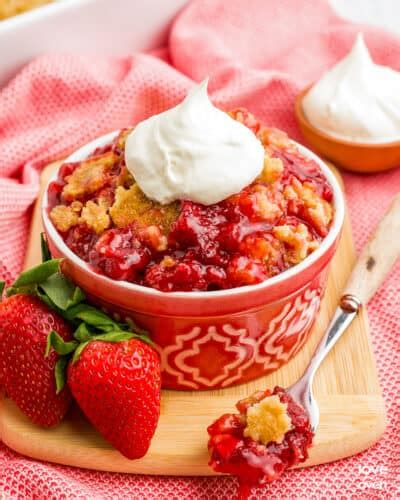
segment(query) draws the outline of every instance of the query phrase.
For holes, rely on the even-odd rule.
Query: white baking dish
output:
[[[171,21],[188,0],[57,0],[53,3],[15,17],[0,22],[0,87],[4,85],[21,67],[34,57],[47,52],[75,52],[81,54],[91,52],[124,55],[138,51],[149,50],[165,44]],[[400,26],[398,22],[400,14],[400,4],[399,0],[338,0],[328,0],[341,16],[360,22],[365,22],[386,27],[400,33]]]
[[[75,52],[80,54],[91,52],[124,55],[138,51],[149,50],[161,46],[165,43],[171,21],[187,0],[59,0],[53,3],[0,22],[0,87],[6,83],[21,67],[34,57],[47,52]]]

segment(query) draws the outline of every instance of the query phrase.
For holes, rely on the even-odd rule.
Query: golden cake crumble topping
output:
[[[99,157],[90,158],[80,163],[70,176],[66,177],[66,183],[62,193],[65,200],[70,201],[83,198],[88,195],[94,193],[103,187],[107,181],[107,175],[110,171],[118,159],[118,157],[112,152],[110,152]]]
[[[100,234],[102,233],[110,226],[111,222],[110,218],[107,212],[107,206],[101,204],[97,204],[96,202],[89,200],[83,208],[82,211],[80,222],[86,223],[87,227],[93,230],[95,233]]]
[[[284,170],[284,166],[282,160],[278,158],[274,158],[270,156],[267,150],[265,153],[263,169],[259,177],[260,181],[268,183],[272,183],[278,180]]]
[[[300,262],[317,248],[320,245],[312,239],[310,233],[304,224],[298,224],[297,226],[283,225],[273,228],[274,236],[280,241],[284,243],[289,247],[285,258],[289,264],[296,264]]]
[[[71,228],[79,223],[80,217],[79,217],[82,207],[82,203],[78,201],[74,201],[70,206],[63,205],[59,205],[53,208],[50,214],[50,218],[54,224],[60,231],[65,232]]]
[[[265,444],[272,442],[278,443],[282,443],[286,433],[291,429],[291,420],[287,412],[287,404],[281,402],[279,396],[273,395],[265,398],[259,402],[249,407],[247,411],[246,418],[247,425],[244,430],[244,436]]]
[[[55,0],[0,0],[0,20],[6,19],[15,16],[44,5],[52,2]]]
[[[284,194],[287,199],[297,200],[304,204],[304,205],[309,217],[316,227],[320,229],[320,230],[328,226],[333,216],[333,209],[331,204],[329,203],[316,193],[314,186],[308,182],[301,183],[298,179],[293,178],[288,186],[285,187]]]
[[[159,225],[166,233],[178,216],[179,212],[179,203],[173,203],[164,206],[147,198],[135,182],[128,190],[121,186],[116,189],[115,196],[115,201],[109,211],[113,222],[117,227],[125,227],[133,223],[138,223],[143,226],[154,225]]]

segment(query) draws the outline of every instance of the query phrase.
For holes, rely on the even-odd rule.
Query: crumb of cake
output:
[[[128,188],[132,186],[135,182],[134,178],[125,165],[124,164],[121,168],[120,174],[118,176],[116,182],[117,187],[121,186],[128,189]]]
[[[228,111],[229,116],[240,123],[241,123],[247,127],[251,130],[257,135],[260,128],[260,122],[256,119],[254,115],[244,108],[238,108],[234,110],[229,112]]]
[[[272,230],[276,238],[290,247],[290,250],[287,254],[287,260],[292,264],[298,263],[303,260],[306,256],[318,247],[318,242],[312,240],[311,236],[305,224],[298,224],[297,226],[285,225],[277,226]]]
[[[265,398],[259,402],[248,408],[246,415],[246,426],[243,432],[245,437],[249,437],[256,441],[266,444],[271,442],[282,443],[286,433],[291,429],[291,420],[287,412],[287,404],[281,402],[277,395],[273,395]]]
[[[123,151],[125,147],[126,140],[129,134],[132,132],[133,128],[128,128],[121,130],[121,131],[117,138],[116,142],[116,146],[119,150]]]
[[[171,256],[166,256],[161,260],[160,265],[163,267],[167,267],[165,268],[172,267],[176,264],[175,258],[174,260]]]
[[[264,166],[262,172],[258,178],[261,182],[272,183],[278,180],[281,176],[283,172],[284,168],[283,163],[281,159],[272,157],[267,151],[264,158]]]
[[[245,238],[240,247],[240,249],[245,251],[248,255],[257,260],[262,261],[268,272],[272,276],[280,272],[282,265],[283,243],[276,238],[272,234],[267,236],[258,236],[250,235]]]
[[[88,228],[92,229],[96,234],[100,234],[104,232],[110,225],[111,221],[107,211],[106,207],[96,203],[93,201],[88,201],[83,208],[81,215],[80,222],[86,224]]]
[[[275,146],[279,148],[285,148],[290,147],[291,143],[289,138],[287,134],[279,129],[261,126],[257,134],[258,138],[259,138],[265,147],[271,145]]]
[[[39,7],[49,3],[51,3],[55,0],[2,0],[0,3],[0,20],[6,19],[20,14]]]
[[[79,199],[94,193],[104,187],[108,180],[108,174],[118,159],[118,156],[111,152],[106,153],[106,154],[82,161],[76,169],[70,175],[65,178],[66,184],[63,189],[62,194],[63,198],[67,201]]]
[[[157,226],[153,225],[147,227],[140,231],[140,235],[147,244],[156,251],[161,252],[165,251],[168,246],[168,240],[166,236],[162,234],[161,229]]]
[[[109,209],[112,205],[114,201],[114,193],[113,189],[109,188],[104,188],[106,189],[102,189],[94,199],[98,205],[106,209]]]
[[[50,213],[50,217],[53,223],[57,229],[61,232],[65,233],[72,227],[79,223],[79,217],[82,207],[82,203],[75,201],[69,206],[59,205],[53,208]]]
[[[308,205],[308,210],[310,215],[310,219],[313,221],[315,226],[319,229],[319,233],[324,236],[327,234],[326,226],[328,227],[333,217],[333,210],[331,205],[327,201],[316,198],[312,206]]]
[[[145,196],[137,184],[133,184],[128,190],[120,186],[116,189],[115,201],[113,205],[110,209],[110,214],[114,224],[118,227],[125,227],[133,223],[137,223],[144,226],[153,225],[158,225],[166,232],[168,232],[172,224],[177,218],[179,211],[179,203],[174,203],[164,206],[154,202]]]
[[[333,210],[332,205],[325,200],[321,196],[320,197],[311,183],[307,182],[302,183],[298,180],[294,178],[291,183],[292,184],[285,187],[284,194],[289,198],[295,200],[301,200],[305,207],[309,217],[321,235],[325,235],[327,231],[326,230],[333,218]]]
[[[83,207],[83,204],[79,201],[73,201],[70,206],[73,211],[77,213],[80,213]]]
[[[287,200],[294,200],[298,199],[298,195],[297,193],[291,184],[288,185],[284,187],[284,195]]]
[[[267,187],[261,184],[259,184],[253,187],[253,191],[249,198],[253,198],[254,204],[254,212],[256,216],[263,220],[273,222],[282,215],[283,211],[278,202],[279,198],[278,193],[271,193]]]
[[[240,247],[247,252],[249,256],[261,261],[267,259],[273,252],[271,241],[268,241],[265,237],[250,235],[245,238]]]

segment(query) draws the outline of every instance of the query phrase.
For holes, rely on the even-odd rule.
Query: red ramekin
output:
[[[336,250],[344,220],[344,198],[337,180],[323,161],[305,147],[297,144],[301,152],[318,163],[333,189],[335,214],[331,229],[319,248],[299,264],[259,284],[226,290],[205,292],[174,292],[168,293],[122,281],[115,281],[96,272],[69,249],[53,225],[48,215],[49,203],[46,189],[42,204],[42,216],[45,230],[52,255],[58,258],[64,258],[63,271],[87,293],[88,298],[118,319],[126,321],[130,319],[150,332],[152,338],[157,345],[161,357],[163,388],[186,390],[214,389],[242,383],[275,370],[294,356],[305,343],[317,314],[322,296],[325,291],[329,264]],[[87,157],[93,150],[110,142],[119,132],[115,131],[99,138],[82,147],[67,158],[67,162],[79,161]],[[57,172],[49,182],[56,180]]]

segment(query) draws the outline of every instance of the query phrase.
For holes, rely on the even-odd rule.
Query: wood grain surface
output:
[[[346,217],[342,238],[331,267],[327,291],[322,303],[321,310],[308,342],[302,350],[287,364],[274,373],[249,383],[227,389],[196,392],[163,391],[161,418],[149,452],[143,459],[132,461],[126,459],[108,445],[80,413],[77,408],[73,408],[64,422],[55,429],[47,430],[35,426],[28,421],[10,400],[4,398],[0,403],[0,437],[11,448],[30,457],[70,465],[100,470],[150,474],[187,475],[214,475],[213,471],[207,466],[208,459],[206,426],[221,414],[232,410],[236,401],[254,391],[275,385],[288,386],[298,379],[305,367],[335,308],[354,262],[355,257],[349,221]],[[379,385],[369,337],[366,313],[363,309],[343,337],[333,349],[316,375],[314,386],[315,394],[321,410],[321,419],[309,459],[302,467],[331,461],[355,454],[374,444],[385,430],[385,409]],[[26,267],[37,263],[40,257],[39,234],[41,227],[39,211],[36,207],[32,224],[32,232],[26,260]],[[57,165],[52,165],[43,176],[43,181],[54,169]]]
[[[355,295],[363,304],[367,304],[384,280],[396,261],[400,256],[400,192],[393,200],[385,215],[378,225],[366,246],[363,249],[347,283],[344,293]]]

